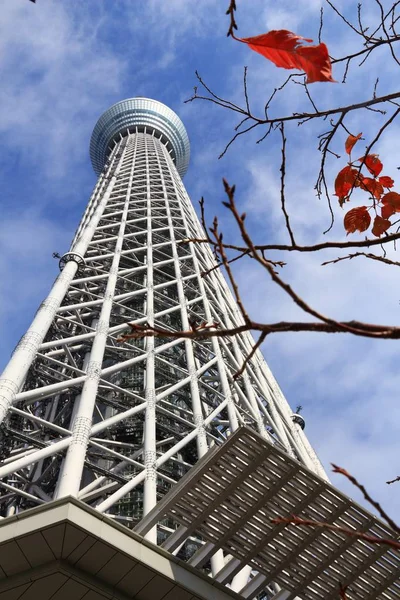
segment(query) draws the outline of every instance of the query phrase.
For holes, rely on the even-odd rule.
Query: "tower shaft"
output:
[[[188,166],[189,142],[182,121],[164,104],[144,98],[132,98],[115,104],[101,116],[93,131],[90,152],[98,180],[69,250],[60,260],[60,273],[15,350],[0,380],[0,511],[2,534],[0,558],[0,598],[70,598],[69,589],[80,589],[80,598],[155,597],[229,598],[236,597],[263,600],[296,600],[297,596],[319,600],[337,597],[338,581],[350,586],[349,598],[396,597],[400,560],[393,547],[373,545],[355,535],[338,535],[334,525],[388,539],[394,532],[330,485],[320,463],[303,432],[304,417],[292,413],[261,354],[247,330],[234,336],[185,336],[193,327],[237,329],[245,323],[208,245],[189,241],[205,235],[181,180]],[[275,518],[293,514],[328,524],[329,529],[285,529]],[[185,569],[172,552],[198,570]]]
[[[0,499],[4,514],[67,495],[76,496],[128,524],[135,522],[155,506],[158,499],[213,445],[221,442],[240,425],[248,425],[319,473],[323,471],[260,354],[256,354],[239,380],[232,378],[254,343],[248,333],[233,338],[185,339],[150,337],[118,341],[129,329],[128,323],[146,324],[173,331],[188,330],[193,323],[216,323],[228,328],[242,323],[229,289],[218,269],[203,278],[202,274],[216,265],[209,247],[183,241],[204,235],[166,144],[153,133],[133,131],[116,143],[87,207],[69,252],[60,260],[62,270],[29,329],[19,343],[1,381],[3,426],[2,449],[4,463],[0,468],[3,488],[8,492]]]

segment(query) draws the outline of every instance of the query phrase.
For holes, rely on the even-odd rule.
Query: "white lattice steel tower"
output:
[[[12,356],[0,382],[0,599],[47,600],[118,598],[216,600],[236,598],[285,600],[336,600],[339,581],[349,586],[349,600],[393,600],[400,595],[400,552],[331,531],[294,529],[272,524],[276,516],[297,514],[387,538],[394,532],[328,484],[326,476],[303,432],[303,417],[292,413],[259,351],[249,361],[241,378],[233,377],[254,344],[250,334],[195,340],[172,337],[148,337],[120,342],[121,335],[130,331],[129,323],[153,325],[172,332],[190,329],[192,323],[217,323],[226,328],[241,324],[241,317],[229,289],[208,246],[180,241],[204,235],[181,180],[189,163],[189,143],[185,128],[175,113],[161,103],[141,97],[118,102],[101,116],[92,135],[90,154],[98,180],[69,251],[60,260],[60,274]],[[188,569],[171,554],[175,553],[198,570]],[[153,545],[162,544],[167,554]]]
[[[261,355],[257,355],[237,382],[232,377],[253,343],[249,335],[198,341],[149,338],[122,343],[116,340],[129,328],[127,323],[146,323],[173,330],[190,329],[189,322],[217,322],[228,328],[241,322],[229,289],[219,271],[213,271],[204,279],[201,274],[215,264],[211,251],[205,245],[179,244],[182,239],[201,236],[201,227],[181,180],[189,163],[189,142],[184,126],[175,113],[159,102],[140,97],[117,103],[102,115],[95,127],[89,147],[93,166],[99,178],[69,251],[60,259],[60,272],[48,296],[41,305],[30,328],[22,338],[4,372],[0,383],[1,447],[1,486],[8,492],[0,498],[3,515],[66,495],[73,495],[129,524],[154,507],[158,498],[204,454],[210,446],[222,441],[240,425],[247,424],[322,476],[322,469],[301,428],[301,419],[294,417]]]
[[[120,343],[118,338],[129,329],[128,323],[147,323],[171,330],[189,329],[191,322],[216,322],[227,328],[240,323],[240,315],[227,285],[218,269],[203,278],[201,274],[215,264],[211,250],[204,245],[180,244],[181,239],[202,236],[201,227],[181,180],[189,163],[189,143],[185,128],[175,113],[159,102],[140,97],[119,102],[104,113],[94,128],[90,148],[92,164],[99,177],[69,251],[60,260],[61,271],[25,335],[18,344],[0,382],[1,515],[6,516],[63,496],[74,496],[132,528],[212,445],[218,444],[241,425],[247,425],[324,478],[324,472],[302,430],[302,418],[291,411],[261,355],[257,353],[237,382],[233,376],[254,342],[247,333],[230,339],[216,338],[198,341],[149,337]],[[162,540],[167,523],[158,529],[158,541]],[[155,543],[157,534],[155,528],[148,535]]]

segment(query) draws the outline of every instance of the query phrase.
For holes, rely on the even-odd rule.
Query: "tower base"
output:
[[[129,600],[230,600],[240,598],[237,594],[192,568],[165,551],[146,541],[141,537],[89,507],[73,498],[63,498],[0,521],[0,600]]]

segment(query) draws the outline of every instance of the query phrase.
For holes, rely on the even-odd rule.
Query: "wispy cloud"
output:
[[[121,80],[124,70],[124,61],[117,57],[96,36],[96,28],[99,17],[95,11],[90,15],[65,3],[42,2],[40,6],[31,6],[24,2],[13,2],[2,5],[2,17],[0,25],[0,75],[2,83],[0,90],[0,103],[1,109],[0,130],[2,145],[16,146],[24,158],[28,153],[31,164],[40,163],[44,173],[49,177],[58,178],[77,160],[81,160],[86,148],[89,131],[86,124],[88,117],[94,119],[93,97],[106,99],[121,87]]]
[[[2,340],[0,355],[3,363],[9,356],[22,331],[29,326],[31,320],[38,306],[47,293],[51,280],[55,278],[58,273],[58,264],[52,257],[53,252],[67,245],[69,236],[62,223],[58,221],[52,221],[42,216],[33,208],[28,208],[12,216],[3,217],[0,222],[0,277],[2,284],[0,291],[0,328]]]

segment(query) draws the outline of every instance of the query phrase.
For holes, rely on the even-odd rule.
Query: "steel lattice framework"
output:
[[[119,343],[118,339],[134,322],[174,330],[190,329],[190,322],[217,322],[228,328],[243,323],[228,286],[219,270],[213,270],[204,279],[201,274],[216,265],[209,247],[180,241],[204,234],[181,180],[190,157],[187,134],[178,116],[161,103],[137,97],[113,106],[99,120],[92,137],[91,158],[99,177],[70,249],[60,260],[61,272],[16,349],[0,381],[1,512],[4,517],[62,496],[74,496],[132,528],[157,502],[213,445],[222,443],[239,426],[245,424],[326,480],[326,476],[303,432],[301,419],[293,414],[259,351],[254,355],[239,380],[232,377],[255,343],[248,332],[232,338],[215,338],[199,340],[148,337]],[[149,540],[161,542],[173,524],[166,522],[148,533]]]

